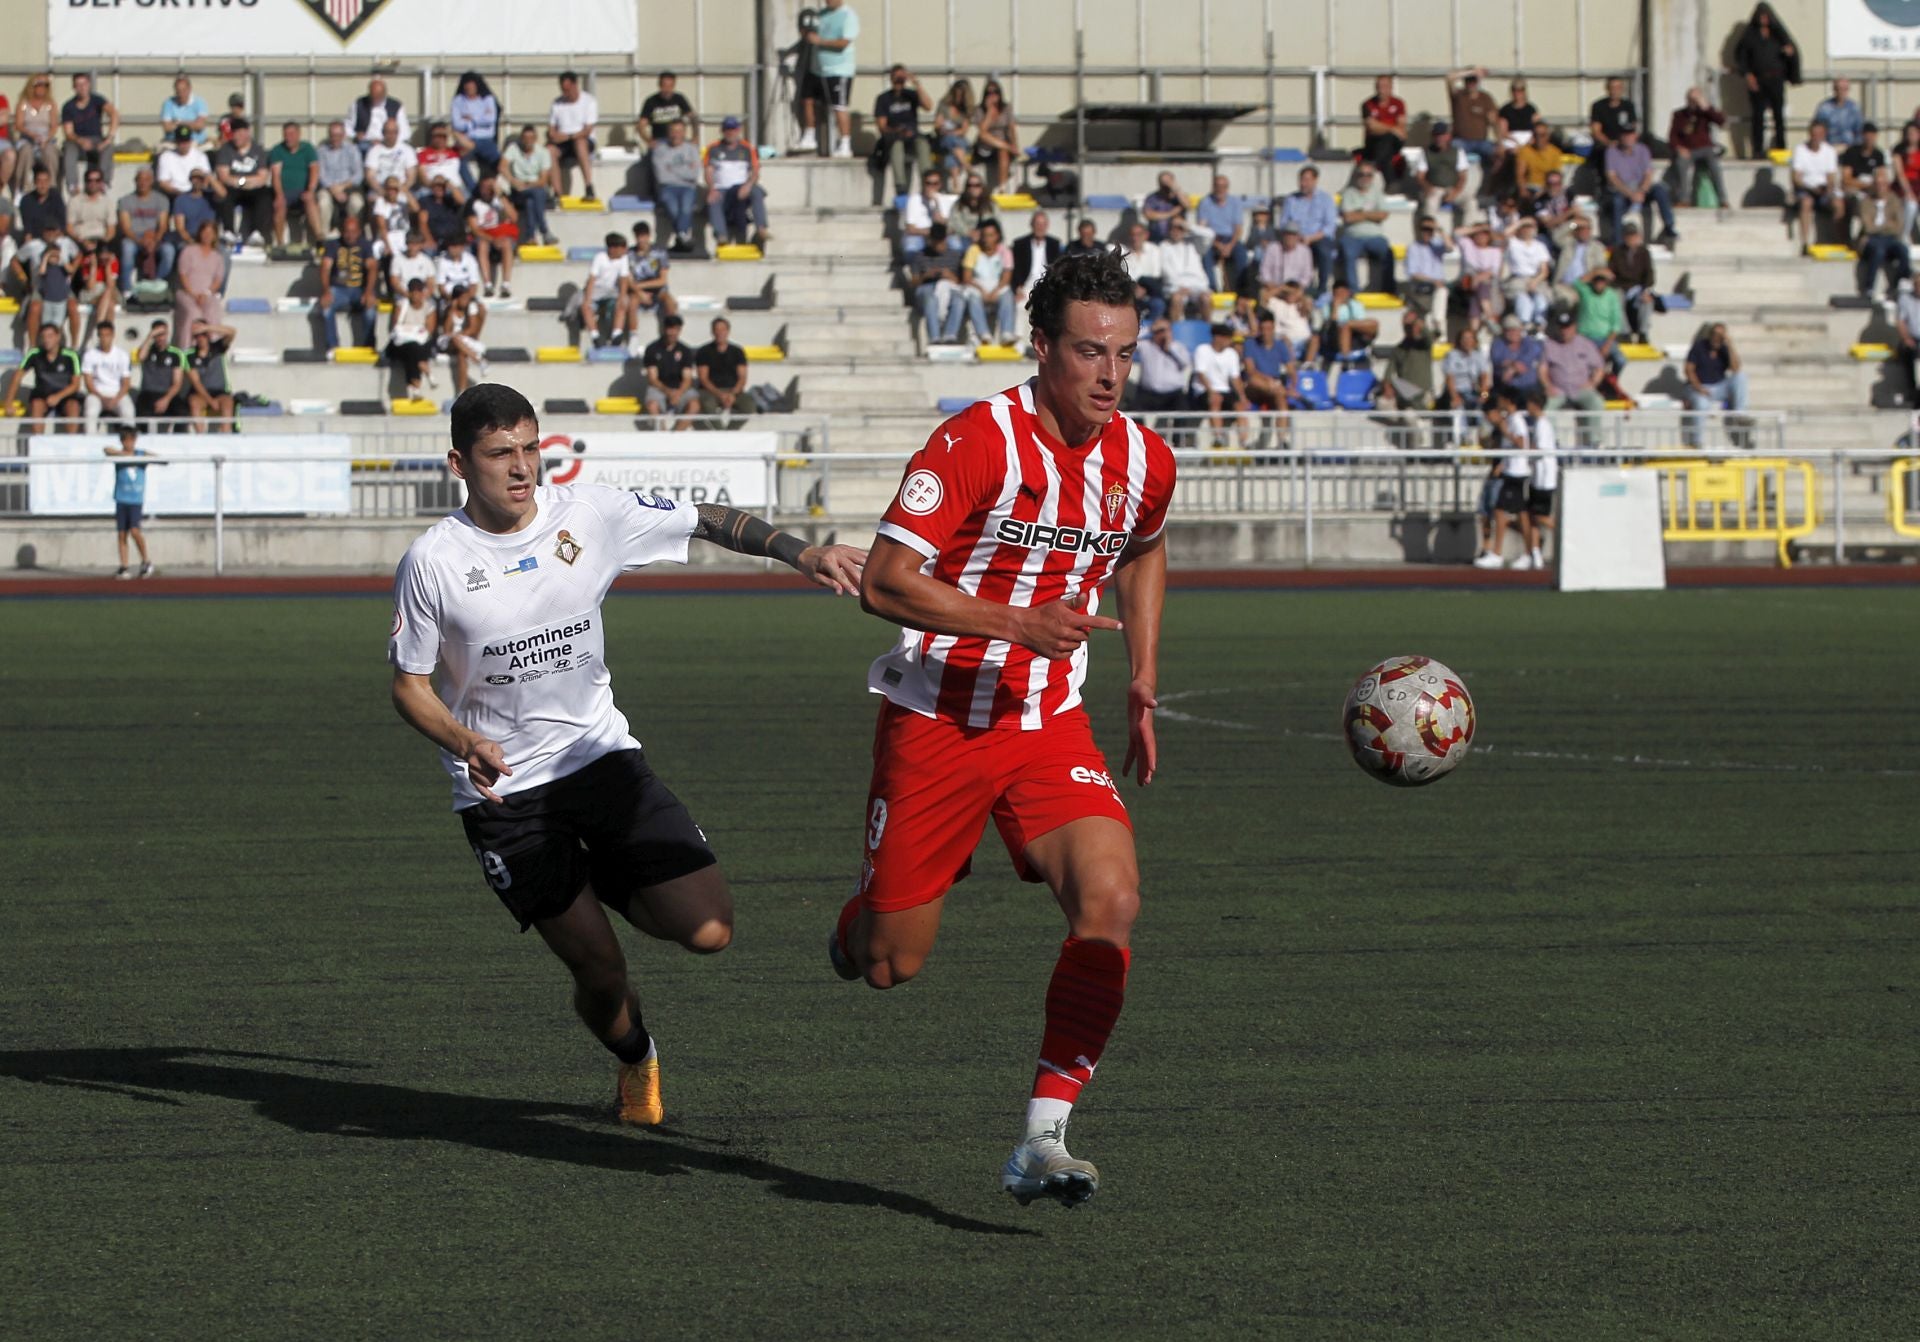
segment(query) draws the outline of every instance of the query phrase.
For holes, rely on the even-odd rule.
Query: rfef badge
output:
[[[569,566],[573,565],[583,551],[583,546],[573,538],[568,530],[562,529],[558,534],[555,556]]]

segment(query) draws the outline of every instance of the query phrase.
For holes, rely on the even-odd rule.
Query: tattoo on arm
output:
[[[798,567],[799,559],[807,547],[799,538],[777,530],[763,519],[739,510],[714,504],[701,504],[696,506],[699,522],[693,533],[694,537],[707,540],[729,550],[755,557],[772,557],[792,567]]]

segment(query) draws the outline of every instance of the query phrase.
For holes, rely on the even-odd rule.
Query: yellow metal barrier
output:
[[[1920,474],[1920,457],[1896,460],[1892,464],[1888,485],[1890,523],[1894,531],[1901,536],[1920,538],[1920,517],[1909,516],[1906,501],[1911,487],[1910,478]]]
[[[1774,458],[1745,458],[1726,461],[1685,460],[1642,462],[1645,467],[1663,472],[1663,538],[1668,541],[1732,541],[1769,540],[1775,542],[1782,568],[1790,566],[1789,543],[1812,534],[1818,524],[1814,470],[1811,462]],[[1789,483],[1798,478],[1798,517],[1789,494]]]

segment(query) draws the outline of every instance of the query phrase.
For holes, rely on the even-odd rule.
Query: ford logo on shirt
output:
[[[485,678],[487,684],[495,686],[509,685],[515,682],[516,677],[511,675],[493,674]]]

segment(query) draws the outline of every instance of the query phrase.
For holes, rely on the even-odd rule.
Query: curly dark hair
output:
[[[1041,280],[1034,287],[1026,304],[1033,330],[1044,333],[1050,341],[1058,339],[1063,331],[1068,305],[1079,300],[1109,306],[1134,306],[1135,284],[1125,267],[1124,254],[1117,246],[1066,256],[1050,264]]]

